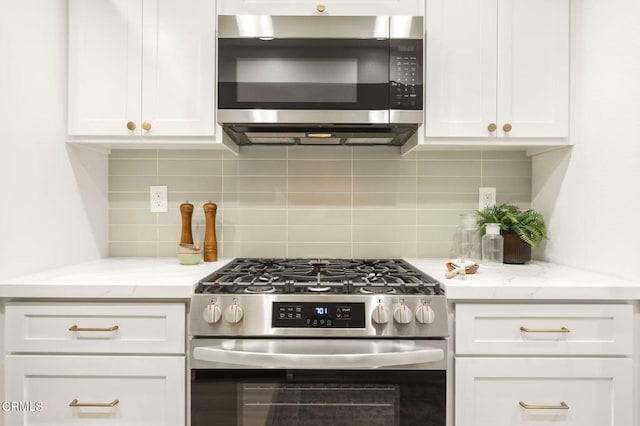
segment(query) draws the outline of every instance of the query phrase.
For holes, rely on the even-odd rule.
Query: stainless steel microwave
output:
[[[218,79],[217,120],[229,136],[238,144],[380,144],[403,145],[423,121],[423,75],[424,63],[423,44],[424,32],[422,16],[297,16],[219,15],[218,20]]]

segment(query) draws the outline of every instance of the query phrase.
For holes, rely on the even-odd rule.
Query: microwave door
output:
[[[389,99],[389,40],[295,39],[220,39],[219,43],[218,110],[235,110],[235,114],[223,121],[230,122],[245,122],[256,118],[264,122],[359,122],[388,123],[388,113],[370,114],[371,111],[388,111]],[[350,111],[345,115],[328,113],[324,116],[318,113],[288,114],[280,111]],[[270,114],[260,113],[261,117],[253,117],[255,109],[278,111]]]

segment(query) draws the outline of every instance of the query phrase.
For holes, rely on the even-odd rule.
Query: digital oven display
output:
[[[365,303],[324,303],[302,302],[273,302],[272,309],[272,327],[287,328],[365,328]]]

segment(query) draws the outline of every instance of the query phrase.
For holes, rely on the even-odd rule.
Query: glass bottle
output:
[[[460,268],[459,275],[460,279],[465,279],[466,271],[465,265],[466,266],[480,261],[480,249],[481,251],[480,235],[475,214],[467,213],[461,215],[461,222],[458,229],[457,244],[457,254],[460,259]]]
[[[495,266],[502,265],[503,261],[503,249],[504,243],[502,235],[500,235],[500,225],[497,223],[486,223],[486,232],[482,239],[482,264],[488,266]]]

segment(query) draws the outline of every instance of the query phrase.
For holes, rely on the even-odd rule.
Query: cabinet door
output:
[[[69,0],[69,126],[68,131],[70,135],[114,135],[125,136],[140,133],[141,79],[142,0]],[[127,127],[127,122],[135,123],[137,128],[132,132]]]
[[[569,0],[498,0],[498,110],[497,114],[498,136],[511,137],[568,137],[569,73],[570,7]],[[511,131],[505,132],[504,127],[507,124],[511,125]]]
[[[32,356],[7,356],[6,361],[6,401],[25,401],[31,404],[26,411],[15,410],[4,413],[5,426],[49,425],[53,426],[70,425],[124,425],[131,426],[154,425],[179,426],[185,424],[185,363],[183,357],[112,357]]]
[[[149,123],[150,129],[142,131],[144,135],[172,136],[213,136],[215,129],[215,70],[214,66],[215,44],[215,2],[208,0],[145,0],[143,25],[144,33],[143,49],[142,100],[142,123]]]
[[[496,80],[497,0],[478,1],[474,0],[426,0],[426,107],[425,136],[430,137],[480,137],[494,135],[488,129],[488,125],[495,122],[496,100]]]
[[[490,0],[483,2],[468,0],[427,0],[426,21],[427,34],[426,51],[426,113],[425,136],[430,137],[486,137],[515,138],[566,137],[568,132],[569,58],[569,0]],[[488,126],[496,127],[492,132]]]
[[[632,424],[632,359],[579,358],[543,358],[457,358],[455,362],[455,426],[523,426],[527,425],[546,426],[616,426]]]

